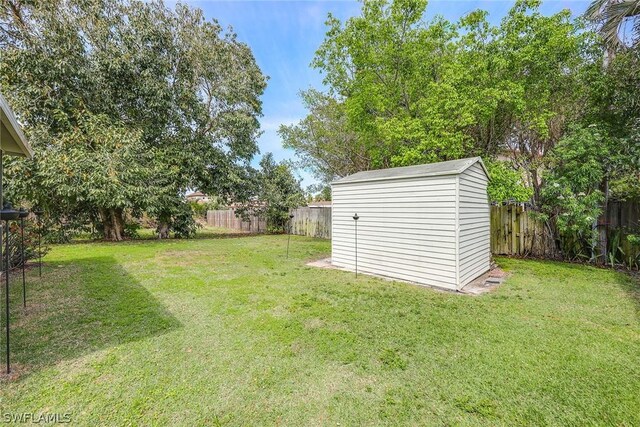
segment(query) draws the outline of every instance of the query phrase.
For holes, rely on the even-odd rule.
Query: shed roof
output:
[[[332,182],[332,185],[359,182],[409,178],[460,174],[477,162],[479,162],[488,178],[489,175],[480,157],[462,159],[421,165],[364,171],[353,174]]]
[[[23,132],[5,98],[0,93],[0,147],[5,153],[20,156],[33,157],[33,151],[26,139]]]

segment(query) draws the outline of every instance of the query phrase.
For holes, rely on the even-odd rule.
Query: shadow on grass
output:
[[[40,279],[32,275],[29,277],[27,294],[28,306],[26,310],[22,307],[21,279],[13,275],[11,293],[12,331],[11,337],[12,360],[21,376],[28,374],[42,367],[52,365],[63,360],[70,360],[94,351],[159,335],[181,326],[178,320],[157,300],[111,257],[92,257],[59,262]]]

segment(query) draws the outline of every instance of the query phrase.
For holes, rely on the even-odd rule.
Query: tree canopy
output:
[[[42,206],[54,217],[85,217],[100,225],[106,238],[119,240],[123,237],[125,213],[136,216],[146,212],[157,220],[160,236],[165,238],[172,229],[179,234],[189,234],[191,228],[181,219],[188,208],[182,196],[189,187],[218,194],[228,193],[231,176],[257,152],[258,118],[261,114],[261,97],[267,81],[257,66],[249,47],[238,41],[231,30],[225,32],[217,22],[205,20],[201,11],[179,4],[172,10],[157,2],[104,0],[28,2],[6,0],[0,10],[0,83],[23,122],[36,154],[32,160],[11,161],[7,166],[7,188],[10,198],[29,200]]]
[[[447,160],[476,155],[491,159],[500,154],[510,156],[524,173],[537,199],[539,195],[541,160],[563,135],[571,121],[581,116],[589,93],[585,76],[601,65],[592,35],[566,11],[546,17],[539,12],[540,0],[518,0],[499,25],[491,25],[485,11],[474,11],[454,23],[439,17],[425,22],[426,1],[411,0],[363,2],[361,15],[342,22],[332,16],[328,17],[326,38],[318,50],[312,65],[324,73],[327,92],[306,91],[303,96],[311,114],[299,123],[281,128],[281,134],[287,146],[296,150],[303,160],[302,165],[309,167],[326,181],[358,170],[399,166]]]
[[[573,18],[568,10],[546,16],[540,12],[540,0],[517,0],[498,24],[491,24],[486,11],[474,10],[453,23],[440,17],[425,20],[426,0],[375,0],[362,3],[361,15],[342,21],[329,14],[325,38],[311,65],[323,73],[326,92],[311,90],[301,93],[310,114],[297,124],[281,127],[280,133],[286,146],[296,150],[301,166],[311,170],[325,184],[336,178],[362,170],[395,167],[482,155],[492,177],[487,194],[494,202],[528,202],[541,212],[559,241],[565,242],[564,251],[575,250],[570,245],[593,248],[597,239],[600,243],[599,254],[606,254],[606,231],[596,221],[611,197],[626,199],[640,196],[639,128],[640,122],[640,46],[638,42],[638,0],[595,1],[584,17]],[[631,26],[632,36],[624,39],[621,28]]]

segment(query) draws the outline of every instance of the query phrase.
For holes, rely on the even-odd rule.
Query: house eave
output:
[[[33,157],[33,150],[27,140],[22,131],[21,127],[17,121],[12,111],[4,97],[0,93],[0,148],[5,154],[28,157]]]

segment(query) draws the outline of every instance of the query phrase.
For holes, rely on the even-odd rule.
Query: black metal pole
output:
[[[9,312],[8,279],[8,275],[7,277],[5,293],[6,303],[5,309],[6,313],[6,357],[6,369],[8,375],[10,372],[10,364],[9,353],[10,349],[9,342]],[[4,206],[3,181],[3,162],[4,152],[0,147],[0,206]],[[2,240],[3,234],[1,228],[1,220],[0,222],[0,261],[3,265],[2,268],[4,271],[4,257],[1,255],[7,255],[2,253]],[[7,273],[5,270],[4,272],[5,276]]]
[[[9,286],[10,279],[9,275],[10,257],[10,241],[9,243],[10,229],[9,224],[10,220],[18,220],[20,212],[13,209],[12,208],[10,203],[6,203],[0,212],[0,220],[5,220],[5,233],[4,237],[5,241],[4,260],[5,290],[5,311],[6,333],[6,363],[7,367],[6,372],[10,374],[10,316],[9,309],[10,305]]]
[[[288,259],[289,255],[289,249],[291,233],[292,220],[294,216],[293,214],[290,214],[289,219],[288,235],[287,250],[287,254],[286,258]]]
[[[21,252],[22,274],[23,296],[23,307],[27,308],[26,307],[26,288],[25,265],[24,242],[24,218],[22,217],[20,218],[21,224]]]
[[[359,217],[357,213],[356,213],[353,217],[355,225],[355,277],[357,278],[358,273],[357,264],[357,224]]]
[[[39,269],[39,276],[41,279],[42,273],[42,259],[41,246],[42,224],[40,219],[38,215],[38,247],[39,263],[38,261]]]
[[[5,223],[5,269],[5,310],[6,332],[6,371],[8,375],[10,372],[10,327],[9,304],[9,222],[8,219]]]

